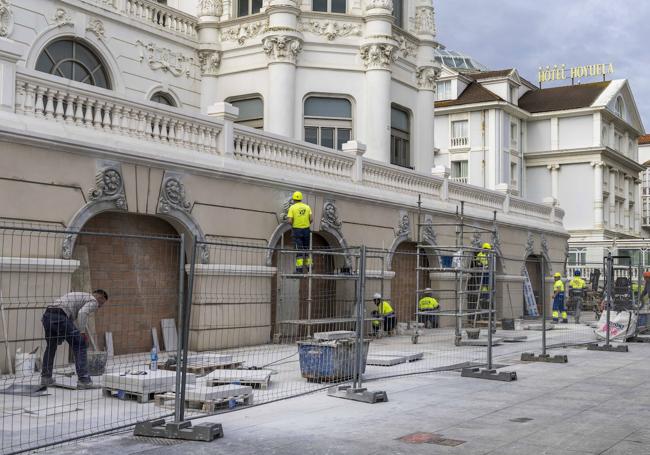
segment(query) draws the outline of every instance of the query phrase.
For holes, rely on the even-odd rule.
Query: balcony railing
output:
[[[210,116],[190,113],[156,103],[136,100],[121,96],[114,92],[32,70],[20,68],[16,73],[16,91],[15,114],[36,118],[33,128],[40,128],[48,123],[61,125],[60,132],[67,137],[82,137],[86,141],[96,140],[99,145],[111,142],[107,135],[129,138],[128,148],[138,150],[137,141],[153,144],[163,151],[160,147],[168,147],[172,157],[181,150],[215,155],[270,168],[280,168],[363,188],[375,188],[393,193],[449,201],[463,201],[472,206],[561,224],[564,212],[558,208],[529,202],[510,195],[466,184],[466,177],[447,179],[425,175],[400,167],[329,149],[236,124],[229,126]],[[224,134],[225,127],[232,128],[232,133]],[[83,134],[84,130],[98,133],[93,135]],[[143,149],[144,154],[152,149]]]
[[[450,177],[450,180],[456,182],[461,183],[465,183],[465,184],[469,183],[469,179],[468,176],[461,176],[457,177]]]
[[[469,144],[469,138],[467,137],[459,137],[457,138],[451,138],[451,147],[454,148],[458,148],[467,147]]]

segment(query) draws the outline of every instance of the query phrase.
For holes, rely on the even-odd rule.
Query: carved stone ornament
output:
[[[415,30],[417,34],[429,34],[435,36],[436,34],[434,14],[434,11],[432,7],[420,6],[416,8],[415,23]]]
[[[341,23],[337,21],[324,21],[308,20],[299,23],[299,29],[305,31],[313,33],[327,38],[327,40],[332,41],[339,37],[352,36],[361,36],[361,26],[357,24],[347,23]]]
[[[172,209],[183,211],[189,213],[192,204],[186,200],[186,195],[184,185],[178,176],[167,176],[164,180],[161,189],[161,194],[159,200],[159,207],[158,209],[160,213],[169,214]]]
[[[221,0],[199,0],[197,9],[198,17],[207,16],[220,17],[223,13],[223,4]]]
[[[366,4],[366,10],[374,9],[378,8],[387,10],[391,12],[392,14],[393,8],[393,1],[391,0],[368,0]]]
[[[91,32],[96,35],[99,40],[100,38],[100,40],[105,38],[105,29],[103,23],[98,19],[91,19],[86,28],[86,30]]]
[[[268,21],[259,21],[240,25],[222,30],[221,35],[221,41],[225,42],[228,41],[236,41],[240,45],[244,45],[247,40],[267,31]]]
[[[402,56],[402,57],[406,58],[410,56],[415,56],[417,52],[417,44],[414,43],[406,39],[403,35],[398,35],[400,36],[395,37],[399,44],[399,50]]]
[[[10,4],[8,0],[0,0],[0,37],[8,37],[12,33],[14,25],[14,19],[13,14],[10,8],[9,9]]]
[[[89,199],[94,202],[107,201],[112,201],[117,209],[127,210],[127,206],[123,180],[119,167],[115,166],[110,166],[100,170],[96,175],[96,182],[95,187],[89,190]]]
[[[201,71],[201,76],[212,75],[217,75],[220,64],[221,58],[221,52],[214,50],[199,50],[198,55]]]
[[[271,61],[292,63],[296,64],[297,57],[302,49],[302,40],[294,36],[282,35],[274,35],[263,38],[263,49]]]
[[[290,195],[287,200],[286,198],[283,203],[282,201],[281,208],[281,212],[280,210],[282,221],[287,223],[288,219],[288,211],[291,206],[294,203]]]
[[[396,47],[391,44],[370,44],[361,47],[360,52],[364,65],[365,69],[389,69],[392,62],[395,62],[397,56],[395,52]]]
[[[62,8],[58,8],[51,20],[59,27],[66,25],[73,24],[72,17],[68,14],[66,10]]]
[[[493,249],[499,253],[501,250],[501,241],[500,234],[497,226],[496,228],[496,225],[492,233],[492,245]]]
[[[323,208],[322,216],[321,220],[321,224],[326,225],[331,228],[336,230],[340,230],[342,226],[342,222],[340,221],[335,203],[332,201],[325,201]]]
[[[437,235],[433,227],[433,217],[430,215],[425,215],[424,220],[424,224],[422,227],[422,236],[424,241],[429,244],[433,245],[437,245]]]
[[[154,43],[145,44],[140,41],[135,41],[140,48],[140,62],[146,61],[149,67],[154,70],[162,70],[168,72],[177,77],[184,74],[189,77],[190,73],[190,69],[193,59],[177,52],[174,52],[167,48],[159,47]]]
[[[398,222],[396,233],[396,237],[406,236],[407,238],[410,234],[410,221],[408,213],[402,213]]]
[[[68,259],[72,258],[74,239],[75,241],[75,235],[71,234],[66,234],[64,237],[62,245],[62,255],[63,259]]]
[[[418,67],[416,73],[417,85],[419,89],[426,90],[436,90],[436,82],[440,75],[441,71],[439,67],[431,66],[426,66],[422,67]]]
[[[547,240],[544,234],[542,232],[540,241],[542,253],[543,257],[544,255],[545,260],[549,261],[550,256],[549,255],[549,248]]]
[[[533,235],[529,230],[527,234],[527,239],[525,247],[525,259],[529,256],[534,254],[534,240]]]

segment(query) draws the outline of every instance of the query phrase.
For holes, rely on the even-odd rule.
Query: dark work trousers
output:
[[[310,244],[310,228],[292,228],[292,234],[296,250],[309,250]],[[296,258],[296,267],[300,268],[307,264],[308,253],[304,252],[298,252]]]
[[[65,341],[70,345],[74,356],[76,371],[80,382],[90,382],[91,380],[88,372],[87,355],[87,347],[82,337],[80,332],[76,327],[71,319],[67,317],[64,311],[60,309],[48,308],[43,315],[42,320],[47,345],[44,354],[41,376],[45,378],[51,378],[54,364],[57,347]]]

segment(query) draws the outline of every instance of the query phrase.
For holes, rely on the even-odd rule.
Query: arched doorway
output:
[[[95,331],[99,349],[105,348],[105,333],[112,334],[115,355],[148,352],[152,347],[152,328],[156,328],[160,346],[164,349],[161,319],[173,319],[178,322],[179,259],[180,245],[177,231],[167,222],[157,217],[116,212],[103,212],[90,219],[84,226],[76,241],[73,256],[82,264],[73,277],[72,289],[90,292],[98,287],[106,290],[109,295],[109,302],[95,314]],[[128,235],[146,236],[135,238]],[[99,235],[92,232],[113,235]]]
[[[315,325],[306,324],[308,320],[333,318],[341,316],[340,302],[337,298],[337,280],[311,279],[311,291],[308,278],[283,278],[282,275],[293,274],[295,267],[295,255],[287,252],[282,253],[278,250],[293,250],[294,246],[290,231],[286,231],[283,235],[277,245],[272,257],[272,265],[277,268],[278,273],[274,276],[273,281],[271,308],[271,336],[281,335],[291,338],[307,336],[315,331],[321,331],[334,329],[327,324]],[[345,261],[340,257],[336,257],[329,255],[320,255],[316,253],[314,256],[312,274],[317,275],[331,275]],[[327,250],[332,247],[325,237],[316,232],[312,232],[312,246],[314,250]]]
[[[428,270],[417,270],[418,264],[417,243],[408,241],[399,244],[396,249],[392,257],[391,268],[396,273],[391,283],[391,304],[396,314],[398,322],[405,322],[415,320],[415,316],[417,305],[417,294],[418,282],[416,274],[420,273],[419,280],[420,290],[431,286]],[[420,258],[420,267],[424,268],[429,267],[429,256],[421,251]]]

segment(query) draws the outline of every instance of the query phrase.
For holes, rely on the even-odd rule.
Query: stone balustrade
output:
[[[123,4],[123,12],[126,16],[148,23],[153,24],[155,27],[164,29],[192,39],[196,39],[197,33],[197,20],[194,16],[186,14],[178,10],[163,5],[151,0],[120,0]]]
[[[21,69],[16,72],[16,114],[24,115],[102,131],[152,142],[172,145],[204,153],[217,153],[217,138],[222,127],[206,116],[181,112],[153,102],[139,102],[117,96],[114,92],[52,76],[32,70]]]
[[[393,190],[398,192],[416,194],[422,194],[423,196],[436,197],[440,195],[442,184],[442,179],[423,175],[407,169],[398,167],[393,165],[389,165],[365,159],[363,162],[363,183],[369,186]]]

